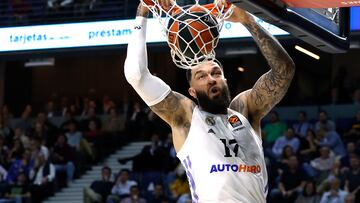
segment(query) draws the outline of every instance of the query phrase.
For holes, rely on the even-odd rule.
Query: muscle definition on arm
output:
[[[277,40],[269,33],[266,30],[256,23],[255,19],[248,13],[240,8],[236,7],[232,15],[228,20],[234,22],[241,22],[250,32],[270,67],[272,69],[260,77],[252,89],[247,92],[246,106],[247,106],[249,116],[256,119],[261,119],[283,98],[295,73],[295,66],[291,58]],[[238,107],[244,106],[242,99],[235,99],[232,104],[235,108]]]

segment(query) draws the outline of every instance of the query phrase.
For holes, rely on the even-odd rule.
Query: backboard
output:
[[[341,3],[348,1],[332,0],[322,1],[318,0],[282,0],[231,0],[232,3],[239,7],[244,9],[270,23],[277,26],[290,33],[294,36],[323,51],[330,53],[342,53],[347,51],[349,47],[349,42],[348,38],[350,29],[350,12],[348,7],[353,5]],[[329,8],[336,5],[338,7]],[[311,8],[303,8],[305,7],[313,7]]]

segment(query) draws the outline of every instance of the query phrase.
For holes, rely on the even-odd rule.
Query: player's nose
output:
[[[208,80],[209,85],[210,84],[215,84],[216,82],[216,81],[215,77],[210,74],[209,73],[207,78]]]

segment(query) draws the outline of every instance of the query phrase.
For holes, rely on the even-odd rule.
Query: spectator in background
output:
[[[87,129],[84,133],[84,137],[92,143],[96,144],[97,140],[98,141],[102,134],[100,126],[98,126],[97,122],[94,120],[90,120],[88,124],[88,128]]]
[[[17,177],[17,179],[16,183],[12,184],[10,184],[6,193],[5,192],[5,197],[6,203],[29,203],[30,201],[31,195],[29,186],[27,178],[27,176],[24,172],[20,172]],[[0,202],[2,202],[1,199]]]
[[[144,138],[145,136],[145,130],[148,123],[148,119],[147,115],[141,107],[141,105],[139,102],[135,102],[133,105],[132,111],[127,115],[129,116],[127,119],[126,128],[130,137],[133,139],[136,138]]]
[[[22,144],[26,149],[30,147],[30,141],[29,137],[25,135],[24,131],[20,127],[16,127],[14,131],[14,135],[13,140],[14,141],[17,139],[21,141]]]
[[[68,123],[68,129],[69,131],[65,134],[67,138],[68,145],[78,150],[79,152],[80,148],[80,145],[82,137],[82,133],[81,132],[77,130],[77,123],[73,121],[70,121],[69,125]]]
[[[311,123],[307,121],[307,115],[305,111],[300,111],[298,115],[298,122],[297,122],[293,124],[293,128],[295,132],[296,135],[299,135],[300,138],[305,138],[309,129],[312,129],[312,125]]]
[[[334,122],[333,121],[328,119],[327,114],[325,111],[320,111],[318,114],[318,120],[315,125],[315,131],[319,130],[320,129],[327,129],[329,131],[334,131],[336,130],[336,126]]]
[[[53,182],[55,178],[55,169],[54,165],[49,162],[42,153],[39,153],[34,166],[31,170],[29,175],[32,185],[31,184],[32,203],[37,203],[42,202],[45,198],[49,196],[54,192],[53,189]]]
[[[355,203],[356,199],[355,201],[355,196],[352,194],[348,194],[345,198],[345,202],[343,203]]]
[[[16,182],[16,178],[17,178],[20,172],[23,172],[28,176],[33,165],[31,162],[31,151],[27,149],[26,149],[23,154],[21,158],[17,159],[11,163],[11,165],[9,168],[8,173],[6,177],[6,181],[8,184],[12,184]]]
[[[39,122],[35,122],[34,127],[33,131],[32,129],[31,137],[35,137],[39,138],[43,140],[45,145],[49,145],[51,144],[49,140],[50,140],[50,137],[48,133],[45,129],[43,124]]]
[[[321,147],[327,147],[331,149],[335,154],[337,156],[344,156],[346,152],[342,141],[340,136],[339,135],[336,131],[329,131],[325,128],[321,128],[317,130],[316,134],[317,138],[315,141],[316,144]]]
[[[77,106],[75,105],[77,104],[71,104],[68,111],[66,112],[69,113],[72,115],[79,115],[79,110]]]
[[[102,179],[100,180],[93,181],[89,187],[84,188],[84,203],[103,203],[106,201],[107,197],[111,192],[111,190],[113,186],[113,182],[110,180],[111,176],[111,170],[109,167],[105,166],[106,167],[103,167],[101,171]]]
[[[85,97],[86,98],[83,98],[81,109],[81,111],[80,115],[83,119],[84,118],[87,116],[90,106],[89,105],[90,101],[89,98]]]
[[[67,112],[64,118],[65,118],[64,122],[61,124],[60,129],[66,131],[66,132],[69,131],[69,127],[71,123],[75,123],[76,126],[79,126],[78,122],[75,117],[74,114],[70,113],[71,112]]]
[[[344,156],[342,156],[340,160],[341,162],[342,167],[349,167],[350,165],[350,158],[355,155],[359,155],[357,151],[356,150],[356,146],[354,142],[348,142],[346,146],[346,152]]]
[[[300,138],[300,148],[299,153],[303,161],[309,161],[313,159],[317,156],[317,146],[315,142],[316,137],[314,131],[308,128],[306,137]]]
[[[320,197],[317,194],[316,186],[315,182],[311,181],[307,181],[304,187],[304,189],[298,197],[295,202],[296,203],[317,203],[320,201]]]
[[[2,109],[2,115],[4,118],[5,119],[12,119],[14,116],[9,109],[9,107],[5,104],[4,104],[1,109]]]
[[[51,118],[57,116],[57,111],[56,113],[54,102],[52,101],[48,101],[46,106],[45,109],[45,113],[47,118]]]
[[[1,165],[0,166],[0,180],[1,184],[5,179],[6,181],[6,177],[8,176],[8,173],[5,168]]]
[[[8,154],[8,158],[9,162],[10,163],[16,160],[16,159],[20,159],[21,158],[23,154],[25,149],[23,145],[22,146],[22,142],[18,139],[16,139],[16,141],[15,139],[12,147]]]
[[[130,196],[121,200],[121,203],[147,203],[147,201],[142,197],[140,195],[139,187],[136,185],[135,185],[130,188]]]
[[[116,108],[113,107],[109,109],[109,115],[105,123],[104,128],[104,132],[111,133],[116,133],[123,132],[125,128],[125,121],[118,113],[116,109]]]
[[[171,199],[175,201],[178,200],[178,203],[181,198],[186,199],[187,199],[186,197],[190,192],[190,190],[186,175],[184,172],[183,174],[176,177],[174,181],[170,183],[169,188],[170,186],[171,198]]]
[[[292,156],[296,156],[296,155],[293,149],[290,145],[285,145],[283,149],[281,155],[278,160],[279,165],[277,167],[281,170],[282,170],[288,167],[290,159]]]
[[[102,109],[101,113],[105,115],[110,113],[110,109],[115,107],[115,105],[113,101],[109,99],[111,98],[107,95],[104,95],[103,98],[102,105]]]
[[[313,169],[315,169],[315,173],[312,172],[310,173],[312,177],[315,177],[315,175],[318,182],[322,182],[329,174],[331,169],[332,169],[335,162],[335,158],[333,153],[331,153],[330,149],[326,147],[322,147],[320,150],[320,156],[311,161],[310,164]]]
[[[14,133],[12,129],[9,125],[9,119],[4,117],[4,116],[0,114],[0,134],[2,134],[3,135],[5,139],[8,143],[12,141],[11,139],[12,139]]]
[[[32,125],[31,116],[32,112],[32,108],[31,105],[27,105],[21,115],[21,117],[16,126],[19,127],[24,130],[25,133],[29,133],[29,132],[31,129]]]
[[[291,146],[296,154],[299,149],[300,143],[299,139],[295,136],[294,129],[292,128],[288,128],[286,132],[285,132],[283,136],[277,138],[272,148],[272,151],[276,158],[279,158],[281,155],[284,147],[288,145]]]
[[[94,157],[98,160],[101,157],[106,154],[107,150],[108,149],[103,147],[105,143],[104,136],[101,135],[103,135],[100,127],[98,126],[96,121],[91,119],[88,125],[88,131],[87,129],[84,133],[84,139],[85,137],[87,142],[92,144],[96,150],[95,152],[96,157]]]
[[[45,138],[46,138],[46,142],[48,145],[52,145],[55,141],[54,139],[56,137],[55,135],[57,131],[57,127],[50,122],[47,117],[45,113],[43,112],[39,112],[37,115],[35,122],[41,124],[43,129],[42,128]]]
[[[147,199],[147,202],[150,203],[169,203],[169,200],[165,194],[164,188],[162,184],[156,183],[154,186],[154,190],[149,196]]]
[[[331,183],[331,186],[330,191],[324,193],[322,196],[320,203],[344,203],[346,195],[349,194],[345,191],[340,189],[340,183],[341,185],[340,179],[336,178],[335,177]]]
[[[66,136],[64,134],[60,133],[58,137],[54,147],[52,151],[52,163],[53,163],[55,167],[56,173],[61,172],[66,172],[67,182],[68,184],[73,180],[75,172],[75,168],[74,161],[75,157],[73,156],[74,152],[74,151],[68,144]]]
[[[43,139],[39,137],[32,137],[30,141],[31,151],[32,155],[31,156],[31,160],[35,161],[39,155],[41,153],[44,157],[47,160],[49,157],[49,151],[47,147],[43,144]]]
[[[142,186],[142,187],[147,188],[151,183],[160,182],[162,181],[162,172],[165,172],[169,164],[168,154],[165,148],[160,145],[159,135],[153,134],[151,138],[151,145],[144,146],[141,152],[135,156],[121,159],[117,160],[122,164],[125,164],[128,160],[133,160],[133,168],[134,172],[138,172],[142,174],[142,181],[138,184]]]
[[[298,160],[296,156],[292,156],[289,161],[288,167],[280,176],[279,181],[278,188],[272,190],[270,196],[270,197],[273,201],[274,202],[282,202],[286,203],[295,201],[298,195],[303,189],[305,185],[307,178],[304,173],[303,170],[299,167],[299,163]]]
[[[5,168],[8,164],[8,159],[7,159],[9,151],[8,146],[7,148],[6,143],[3,135],[1,133],[0,136],[0,165],[4,166]]]
[[[321,194],[327,189],[330,187],[330,184],[334,178],[338,178],[343,179],[344,173],[344,168],[341,168],[341,164],[339,159],[336,159],[329,173],[328,174],[320,184],[318,184],[318,193]]]
[[[360,136],[360,110],[358,110],[355,116],[355,117],[354,121],[350,124],[350,128],[344,135],[345,142],[346,141],[351,141],[356,143],[359,140]]]
[[[64,117],[68,111],[68,98],[66,97],[62,97],[60,103],[60,108],[58,113],[56,114],[59,115],[60,117]]]
[[[8,186],[8,185],[6,181],[7,173],[6,169],[1,165],[0,166],[0,199],[6,191],[6,190]]]
[[[122,199],[130,196],[130,190],[132,186],[137,185],[137,182],[133,180],[129,180],[130,172],[128,169],[122,169],[119,173],[116,179],[116,181],[113,187],[112,186],[111,194],[107,199],[107,203],[118,203]]]
[[[346,191],[355,195],[356,202],[360,202],[360,165],[359,156],[355,155],[354,156],[350,158],[350,166],[349,170],[345,172],[345,189]]]
[[[262,132],[263,132],[264,136],[264,140],[266,141],[268,145],[272,145],[278,137],[282,136],[284,132],[285,132],[287,128],[286,124],[280,121],[278,115],[279,114],[275,111],[271,111],[273,112],[270,112],[270,123],[266,124]]]
[[[89,130],[89,125],[91,121],[95,122],[96,125],[98,129],[102,129],[102,125],[101,120],[97,117],[95,109],[95,107],[90,107],[85,117],[81,122],[81,129],[85,131]]]

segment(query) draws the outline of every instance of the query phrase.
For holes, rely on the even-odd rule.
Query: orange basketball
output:
[[[144,3],[149,6],[154,6],[154,2],[151,0],[142,0],[143,2]]]
[[[217,26],[217,22],[215,18],[206,12],[203,8],[199,7],[192,7],[188,9],[184,9],[188,12],[180,12],[180,10],[173,14],[173,18],[170,19],[168,23],[168,38],[169,44],[172,49],[178,49],[186,56],[191,58],[211,53],[217,44],[219,33]]]

